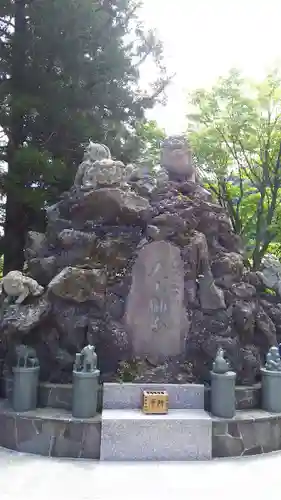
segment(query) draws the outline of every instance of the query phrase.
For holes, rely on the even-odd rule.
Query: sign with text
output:
[[[143,405],[142,409],[145,414],[164,414],[168,413],[168,395],[167,391],[143,391]]]

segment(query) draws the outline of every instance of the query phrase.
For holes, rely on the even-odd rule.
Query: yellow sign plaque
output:
[[[167,391],[143,391],[143,412],[146,414],[168,414],[168,395]]]

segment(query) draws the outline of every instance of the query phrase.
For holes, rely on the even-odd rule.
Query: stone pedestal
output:
[[[131,383],[110,384],[104,384],[101,440],[101,460],[113,461],[156,460],[167,460],[171,461],[186,460],[203,460],[211,458],[211,427],[212,421],[208,413],[204,411],[204,386],[193,384],[138,384]],[[169,409],[166,415],[145,414],[141,411],[143,391],[167,391],[169,399],[168,405]]]
[[[72,413],[73,417],[78,418],[92,418],[96,415],[97,411],[97,405],[99,386],[99,379],[100,371],[96,370],[93,372],[83,372],[73,371],[73,392]]]
[[[211,371],[211,410],[212,414],[218,417],[225,418],[232,418],[235,414],[235,387],[236,373],[232,372],[228,372],[224,374],[219,374]]]
[[[281,412],[281,372],[277,371],[269,371],[264,368],[261,369],[262,377],[262,408],[267,411],[277,413]]]
[[[171,461],[204,460],[211,459],[212,453],[211,447],[212,435],[212,421],[208,414],[202,410],[170,410],[167,415],[146,415],[139,410],[104,410],[102,414],[102,426],[100,459],[104,461]]]
[[[12,405],[13,409],[18,412],[30,411],[35,409],[37,405],[37,396],[39,377],[39,366],[34,367],[17,367],[13,368],[14,379],[13,382]]]

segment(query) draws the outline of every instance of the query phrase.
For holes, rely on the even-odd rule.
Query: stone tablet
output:
[[[179,248],[168,242],[159,241],[150,244],[141,249],[132,271],[132,283],[126,305],[125,322],[131,336],[133,352],[134,356],[143,357],[147,356],[158,362],[166,358],[182,354],[184,349],[184,337],[188,327],[185,309],[183,305],[184,291],[184,270]]]

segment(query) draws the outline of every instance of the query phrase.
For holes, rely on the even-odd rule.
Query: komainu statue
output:
[[[163,141],[161,151],[160,162],[162,167],[169,173],[170,177],[178,178],[179,180],[183,180],[194,182],[196,181],[196,170],[193,162],[191,149],[188,142],[184,136],[171,136]]]
[[[16,298],[15,304],[19,304],[23,303],[26,298],[30,295],[36,296],[40,296],[44,292],[44,288],[38,284],[35,280],[25,275],[19,271],[11,271],[1,280],[0,285],[2,291],[9,297],[6,298]]]
[[[281,361],[280,357],[279,348],[276,346],[272,346],[266,356],[266,362],[265,366],[266,370],[271,371],[281,371]]]
[[[75,362],[74,366],[74,370],[79,371],[88,372],[92,372],[96,370],[97,368],[97,355],[95,351],[95,346],[89,344],[82,349],[81,352],[76,354]]]
[[[87,190],[109,185],[119,184],[122,182],[125,167],[123,163],[119,161],[115,161],[111,158],[111,154],[109,148],[102,144],[94,143],[90,141],[89,145],[87,148],[82,162],[78,168],[74,182],[74,187],[84,190]]]

